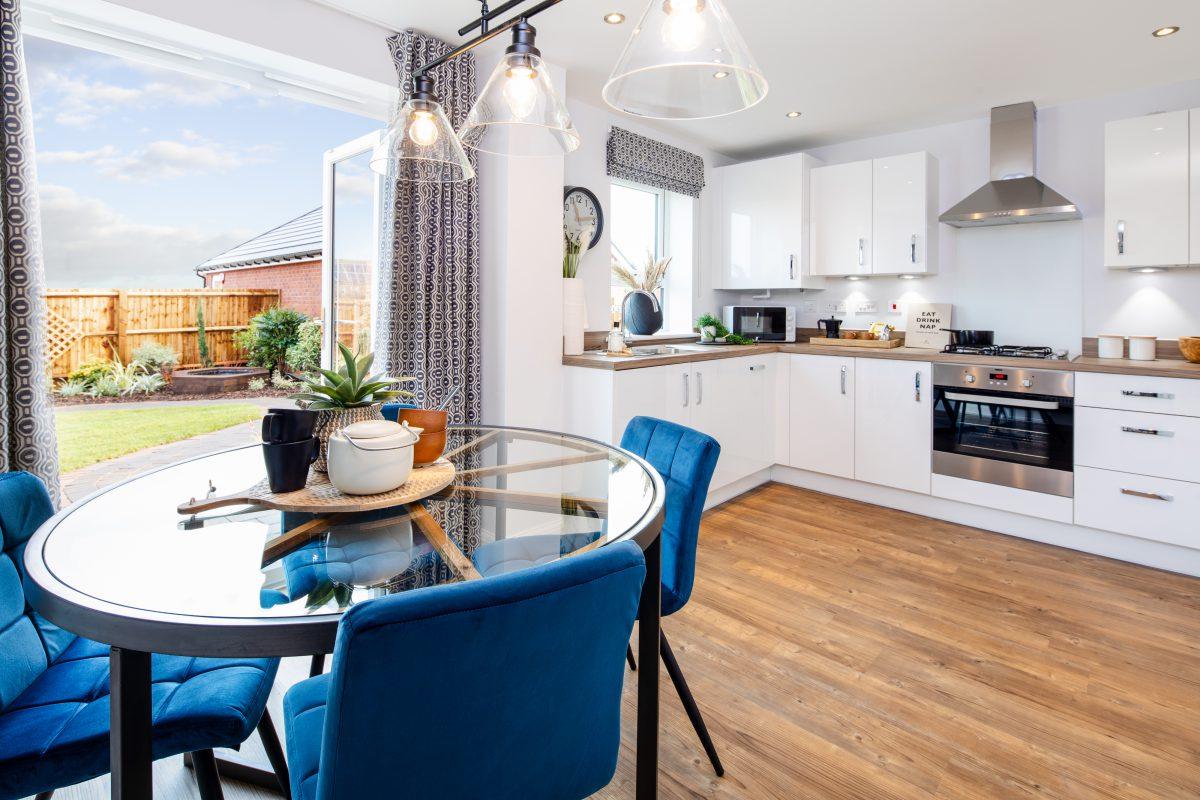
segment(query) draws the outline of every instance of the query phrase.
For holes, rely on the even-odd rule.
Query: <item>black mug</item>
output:
[[[278,494],[298,491],[306,485],[311,464],[317,460],[320,452],[320,444],[318,439],[311,437],[300,441],[284,443],[266,443],[262,445],[270,490]]]
[[[314,434],[317,417],[316,412],[300,409],[271,408],[262,420],[262,438],[265,443],[278,444],[298,442],[311,438]]]
[[[837,339],[840,335],[839,331],[842,321],[835,318],[818,320],[818,328],[824,328],[825,332],[826,338]]]

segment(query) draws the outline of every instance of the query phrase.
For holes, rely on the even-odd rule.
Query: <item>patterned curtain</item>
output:
[[[19,0],[0,0],[0,64],[3,78],[0,87],[0,110],[3,122],[0,132],[0,334],[4,356],[0,358],[0,471],[27,470],[43,480],[56,504],[59,497],[57,444],[44,355],[45,313],[44,286],[32,118],[23,53]]]
[[[703,159],[699,155],[614,126],[610,131],[607,144],[607,175],[698,198],[705,185],[705,167]]]
[[[448,408],[451,424],[479,425],[481,414],[481,355],[479,198],[477,180],[451,184],[427,184],[397,181],[386,187],[385,212],[381,248],[376,347],[378,361],[389,374],[415,377],[416,404],[436,408],[457,388]],[[450,123],[458,130],[476,99],[476,68],[473,54],[465,54],[430,72]],[[436,38],[408,30],[387,39],[398,73],[402,99],[411,91],[413,71],[453,48]],[[468,556],[480,542],[481,514],[477,505],[463,497],[452,503],[429,503],[429,511]],[[424,562],[400,583],[420,586],[450,579],[444,563]],[[477,166],[475,151],[467,150],[473,167]]]

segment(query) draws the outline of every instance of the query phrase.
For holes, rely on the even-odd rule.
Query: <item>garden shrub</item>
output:
[[[134,349],[132,354],[134,362],[139,362],[150,372],[161,372],[163,368],[178,366],[181,355],[168,346],[157,342],[151,342]]]
[[[297,342],[288,348],[285,357],[286,362],[292,371],[304,373],[313,372],[320,366],[322,341],[322,325],[320,321],[311,319],[299,325]]]
[[[292,310],[274,307],[253,317],[248,328],[233,335],[235,345],[246,353],[249,365],[267,368],[273,374],[284,369],[288,349],[299,342],[299,327],[310,318],[306,314]]]

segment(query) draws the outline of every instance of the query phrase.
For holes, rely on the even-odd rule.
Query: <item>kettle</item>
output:
[[[840,338],[840,326],[843,322],[835,318],[823,319],[818,320],[818,329],[824,328],[826,333],[826,338],[832,339],[836,339]]]

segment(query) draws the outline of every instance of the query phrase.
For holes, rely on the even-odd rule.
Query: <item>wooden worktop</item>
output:
[[[608,370],[626,370],[779,352],[899,360],[926,361],[936,363],[978,364],[1013,368],[1018,367],[1119,374],[1200,379],[1200,365],[1181,360],[1163,359],[1148,362],[1080,356],[1068,361],[989,357],[970,355],[948,354],[939,351],[903,347],[877,350],[859,347],[814,345],[799,342],[786,344],[765,344],[745,346],[710,346],[695,344],[674,344],[682,351],[675,354],[629,357],[609,356],[597,351],[575,356],[563,356],[563,365]]]

